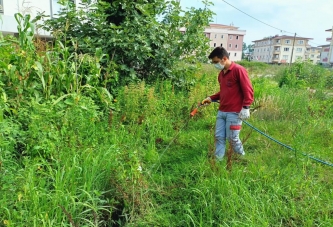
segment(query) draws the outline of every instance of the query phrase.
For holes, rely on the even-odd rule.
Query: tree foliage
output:
[[[177,73],[180,60],[195,62],[206,57],[208,47],[208,41],[204,34],[204,29],[209,23],[213,12],[207,8],[211,4],[207,0],[203,1],[205,7],[201,9],[191,8],[184,12],[178,1],[150,0],[100,0],[96,2],[84,1],[82,5],[76,8],[73,3],[62,0],[63,7],[57,18],[53,18],[45,21],[44,29],[50,31],[56,38],[67,42],[75,40],[70,50],[80,53],[95,53],[97,48],[101,48],[102,52],[112,60],[113,73],[117,75],[119,84],[126,84],[131,81],[144,80],[149,83],[158,79],[175,78],[179,80]],[[180,31],[181,27],[186,29],[185,34]]]

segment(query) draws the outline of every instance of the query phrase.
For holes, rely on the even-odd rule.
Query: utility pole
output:
[[[294,46],[295,44],[296,33],[295,32],[293,43],[292,50],[291,57],[289,65],[291,65],[293,57]]]
[[[50,9],[51,19],[53,19],[53,11],[52,4],[52,0],[50,0]]]

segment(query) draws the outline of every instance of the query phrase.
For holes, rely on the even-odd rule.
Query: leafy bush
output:
[[[178,1],[149,0],[149,3],[129,0],[118,0],[114,1],[100,1],[91,4],[85,1],[80,9],[76,10],[74,4],[66,1],[62,3],[67,5],[60,13],[58,18],[45,21],[44,29],[51,31],[54,36],[68,46],[68,41],[74,40],[69,52],[94,54],[95,49],[100,48],[114,63],[114,69],[122,76],[118,78],[118,84],[123,85],[140,80],[144,80],[148,83],[161,79],[173,78],[178,85],[183,85],[181,76],[174,68],[179,62],[187,60],[193,62],[205,58],[208,47],[208,41],[203,32],[210,20],[212,13],[207,7],[210,3],[204,0],[205,8],[201,9],[191,8],[186,12],[181,9]],[[184,34],[180,31],[181,26],[187,30]],[[108,62],[102,62],[103,67],[107,67]],[[189,85],[185,82],[184,86]]]
[[[243,60],[241,61],[237,61],[237,63],[241,65],[248,70],[249,74],[257,73],[262,75],[263,73],[269,66],[267,63],[259,62],[249,61]]]
[[[297,88],[306,87],[317,88],[321,88],[328,87],[330,83],[330,76],[329,78],[330,72],[326,69],[325,69],[318,65],[314,65],[310,62],[304,62],[298,61],[287,68],[281,73],[279,81],[279,87],[285,86]]]

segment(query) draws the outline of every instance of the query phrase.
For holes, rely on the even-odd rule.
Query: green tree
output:
[[[247,46],[245,42],[243,42],[242,53],[242,59],[245,59],[245,53],[247,53]]]
[[[179,70],[176,66],[182,61],[194,62],[205,57],[209,48],[208,41],[203,32],[210,21],[213,13],[207,8],[211,4],[207,0],[203,1],[205,7],[201,9],[191,8],[187,11],[182,10],[178,1],[151,0],[147,1],[139,0],[99,0],[96,4],[85,0],[78,11],[72,2],[62,0],[63,8],[56,19],[50,19],[45,22],[44,29],[50,31],[54,36],[70,45],[71,50],[80,53],[95,53],[96,48],[100,48],[113,62],[114,72],[120,75],[117,81],[121,85],[134,80],[144,80],[151,83],[157,79],[175,78],[179,80],[177,73]],[[182,26],[187,30],[184,34],[179,31]]]
[[[251,54],[253,53],[254,49],[254,44],[249,44],[247,47],[248,53]]]

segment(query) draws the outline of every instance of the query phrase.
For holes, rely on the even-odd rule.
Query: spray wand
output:
[[[207,105],[205,104],[198,103],[197,107],[190,113],[190,116],[193,117],[197,112],[200,107],[205,106]],[[214,102],[218,103],[218,100],[213,100],[210,102]]]

